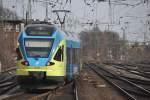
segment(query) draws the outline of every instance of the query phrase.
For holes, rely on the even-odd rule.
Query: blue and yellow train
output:
[[[37,80],[41,82],[47,81],[48,79],[48,83],[54,81],[62,82],[66,81],[70,81],[74,79],[74,77],[79,75],[81,70],[80,43],[79,36],[78,38],[77,34],[63,31],[57,27],[53,25],[43,24],[30,24],[25,27],[24,31],[19,34],[18,41],[18,48],[16,49],[17,55],[17,65],[18,69],[16,71],[17,78],[19,83],[22,84],[33,84],[32,80]]]

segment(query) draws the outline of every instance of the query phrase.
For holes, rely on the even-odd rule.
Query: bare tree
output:
[[[103,62],[109,60],[116,60],[120,59],[121,47],[122,39],[121,41],[117,33],[115,32],[110,31],[106,31],[102,32],[98,27],[94,27],[92,30],[88,31],[84,32],[86,31],[80,33],[81,40],[82,44],[82,50],[84,51],[83,54],[84,60],[90,60],[98,62]]]
[[[13,67],[15,66],[14,55],[15,54],[14,47],[15,49],[14,41],[16,41],[18,40],[15,40],[14,36],[15,34],[15,30],[12,25],[8,24],[6,20],[11,20],[11,16],[12,17],[11,15],[16,15],[14,13],[7,9],[0,7],[0,61],[2,65],[2,70],[4,70],[8,68],[9,67]]]

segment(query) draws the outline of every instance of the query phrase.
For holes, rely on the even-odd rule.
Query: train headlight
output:
[[[20,62],[24,65],[29,66],[29,62],[28,61],[27,61]]]
[[[50,66],[56,64],[53,62],[47,62],[47,64],[45,65]]]

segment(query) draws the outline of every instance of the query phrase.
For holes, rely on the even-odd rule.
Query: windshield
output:
[[[44,56],[44,58],[48,57],[52,46],[53,40],[48,39],[50,40],[46,39],[25,39],[25,47],[27,54],[28,57],[36,57],[43,58]]]

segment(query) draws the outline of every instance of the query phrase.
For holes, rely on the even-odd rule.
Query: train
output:
[[[56,25],[46,24],[28,24],[24,29],[19,35],[18,38],[18,45],[16,49],[17,57],[17,67],[16,74],[18,83],[23,87],[27,86],[27,87],[31,85],[32,87],[37,88],[39,83],[40,84],[47,84],[55,82],[59,83],[69,82],[71,81],[78,76],[79,76],[82,68],[81,51],[81,46],[79,36],[78,34],[62,30],[61,28],[54,26]]]

